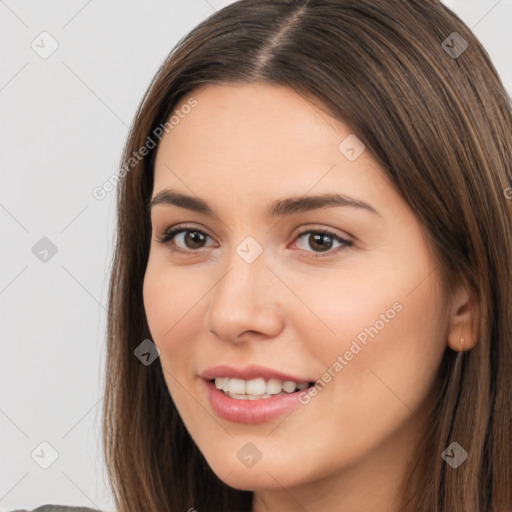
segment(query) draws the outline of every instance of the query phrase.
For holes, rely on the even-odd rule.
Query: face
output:
[[[215,473],[229,485],[242,489],[269,489],[332,481],[350,471],[383,472],[381,462],[398,467],[411,453],[432,396],[437,372],[447,343],[438,275],[418,220],[369,153],[351,133],[350,128],[288,88],[258,83],[249,85],[210,85],[193,91],[194,108],[177,106],[182,115],[161,141],[156,158],[151,212],[152,240],[144,284],[144,304],[153,340],[160,350],[160,358],[169,392],[190,434]]]

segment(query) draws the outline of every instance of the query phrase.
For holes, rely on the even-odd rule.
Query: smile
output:
[[[266,387],[270,383],[270,390],[277,390],[279,385],[279,392],[272,394],[266,392],[261,394],[233,393],[217,388],[216,379],[209,380],[201,379],[213,412],[222,419],[235,423],[240,423],[248,425],[269,422],[286,414],[296,407],[300,405],[299,396],[310,384],[306,383],[298,384],[293,383],[295,388],[293,392],[283,391],[283,386],[291,388],[291,384],[285,384],[286,381],[282,383],[262,380]],[[235,380],[233,388],[241,390],[242,383],[246,386],[250,381],[245,382],[241,379],[226,379],[230,390],[232,380]],[[256,391],[262,389],[262,382],[254,384],[249,384],[249,391],[253,385]],[[223,386],[226,381],[221,376],[219,384]],[[251,379],[256,382],[261,379]],[[235,381],[239,380],[243,383]]]
[[[273,378],[266,380],[262,377],[249,380],[225,377],[216,377],[214,382],[217,389],[222,391],[229,397],[239,400],[251,400],[268,399],[276,395],[286,395],[308,388],[308,383],[299,383],[289,380],[282,380]]]

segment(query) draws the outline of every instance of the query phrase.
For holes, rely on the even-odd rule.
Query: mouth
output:
[[[289,413],[301,404],[301,394],[306,393],[309,387],[313,386],[314,382],[299,382],[288,380],[282,380],[274,378],[267,379],[259,377],[248,380],[230,377],[217,377],[208,379],[201,379],[212,410],[217,416],[227,421],[239,424],[253,425],[270,422]]]

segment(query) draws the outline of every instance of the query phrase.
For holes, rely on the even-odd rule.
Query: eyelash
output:
[[[306,257],[310,258],[319,258],[331,256],[347,249],[353,246],[353,242],[343,238],[328,229],[310,229],[297,233],[296,240],[307,234],[320,234],[329,236],[333,238],[343,245],[323,252],[305,251],[313,254]],[[200,230],[192,227],[181,226],[165,231],[162,237],[157,238],[157,242],[166,245],[173,241],[174,237],[183,232],[195,232],[210,238],[207,234]],[[174,252],[187,253],[187,254],[201,251],[202,248],[195,250],[191,249],[187,250],[174,247],[170,248]]]

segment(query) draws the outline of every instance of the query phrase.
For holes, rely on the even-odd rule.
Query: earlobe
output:
[[[449,334],[448,339],[448,345],[453,351],[458,352],[465,352],[473,348],[477,344],[471,342],[472,338],[468,334],[470,333],[466,332],[466,333],[459,336]]]
[[[456,352],[462,352],[467,351],[475,347],[477,341],[477,337],[471,330],[469,326],[465,329],[459,329],[452,333],[451,331],[448,337],[448,346]]]
[[[457,352],[462,352],[470,350],[476,345],[478,337],[477,334],[477,326],[475,320],[477,317],[477,304],[474,295],[468,291],[469,287],[463,287],[460,291],[454,298],[452,305],[453,305],[448,336],[448,346],[453,350]]]

